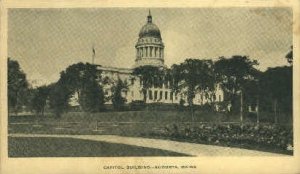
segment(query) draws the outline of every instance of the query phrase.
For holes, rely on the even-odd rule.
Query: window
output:
[[[162,99],[163,91],[160,91],[160,99],[159,97],[160,101]]]
[[[221,95],[219,95],[219,101],[221,101]]]
[[[153,97],[152,92],[153,91],[149,90],[149,99],[152,100],[153,100]]]
[[[140,53],[142,58],[143,56],[143,48],[141,48],[141,52]]]
[[[157,91],[154,91],[154,100],[157,100]]]
[[[162,57],[162,53],[161,55],[162,52],[162,49],[160,47],[159,52],[159,57]]]
[[[173,92],[170,92],[170,100],[173,100]]]
[[[168,92],[166,90],[165,95],[165,100],[169,99],[168,98]]]
[[[148,47],[146,47],[146,54],[145,52],[146,55],[144,56],[148,57]]]

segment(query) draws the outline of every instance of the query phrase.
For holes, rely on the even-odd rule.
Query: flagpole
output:
[[[93,44],[92,51],[92,63],[94,66],[95,53],[95,49]]]

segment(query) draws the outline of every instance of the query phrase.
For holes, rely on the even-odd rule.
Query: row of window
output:
[[[149,100],[162,100],[164,98],[164,100],[168,100],[168,98],[169,96],[169,100],[173,100],[173,97],[174,93],[172,92],[169,93],[168,91],[162,92],[164,91],[155,91],[149,90],[148,94]],[[178,100],[178,98],[176,94],[175,96],[175,100]],[[164,96],[163,95],[164,93]]]
[[[138,48],[138,52],[137,54],[141,57],[152,57],[153,54],[155,58],[156,57],[158,57],[156,56],[162,57],[162,48],[156,47],[149,46],[151,47]]]
[[[148,38],[146,39],[140,39],[140,42],[159,42],[160,40],[161,39],[156,39]]]

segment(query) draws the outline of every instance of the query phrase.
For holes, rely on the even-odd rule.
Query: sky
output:
[[[31,82],[39,85],[52,83],[58,80],[60,72],[66,69],[69,65],[80,62],[92,62],[93,46],[96,52],[95,63],[107,66],[126,68],[130,68],[134,65],[135,55],[135,47],[140,29],[145,24],[149,9],[143,8],[75,8],[73,9],[9,9],[8,14],[8,57],[18,61],[22,69],[27,75],[27,79]],[[257,68],[263,71],[270,67],[288,65],[284,57],[289,51],[292,44],[292,8],[239,8],[150,8],[153,22],[159,27],[165,47],[165,64],[169,67],[173,64],[183,62],[186,58],[209,59],[217,60],[221,56],[229,57],[233,55],[247,55],[251,59],[258,60],[259,64]]]

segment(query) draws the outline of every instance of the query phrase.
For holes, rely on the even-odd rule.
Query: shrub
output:
[[[144,101],[142,100],[135,100],[137,101],[132,101],[130,104],[130,110],[136,111],[145,109],[145,105],[146,106]]]
[[[159,136],[163,136],[178,139],[182,139],[189,140],[195,142],[209,144],[221,144],[227,146],[239,146],[256,148],[271,149],[277,149],[283,151],[285,151],[291,147],[293,147],[293,132],[292,128],[288,127],[271,124],[258,125],[254,124],[247,124],[243,126],[239,124],[231,123],[221,124],[205,123],[201,123],[197,125],[192,127],[188,125],[175,125],[165,127],[164,132]]]

